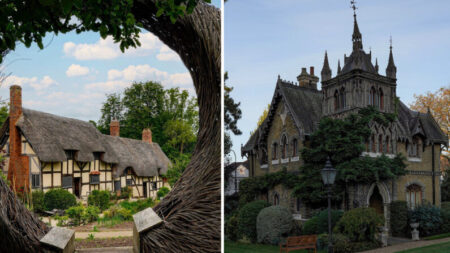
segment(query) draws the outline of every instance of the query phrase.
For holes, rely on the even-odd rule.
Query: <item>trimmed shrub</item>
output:
[[[366,241],[373,242],[375,241],[375,235],[377,231],[377,226],[383,225],[384,221],[384,217],[380,215],[372,208],[367,208],[356,208],[348,211],[344,213],[342,217],[335,226],[334,231],[337,233],[341,233],[348,237],[352,242],[362,242]]]
[[[278,245],[284,237],[286,237],[291,230],[293,225],[293,220],[291,212],[285,207],[281,206],[271,206],[261,210],[257,217],[256,229],[257,227],[257,239],[258,243],[265,243],[274,245]]]
[[[328,233],[328,210],[323,210],[303,224],[302,233],[302,234],[306,235],[317,234]],[[339,210],[331,210],[331,214],[332,228],[332,230],[338,221],[339,221],[343,214],[343,211]]]
[[[121,194],[119,198],[122,199],[129,199],[132,195],[132,188],[128,186],[121,188]]]
[[[171,190],[167,187],[161,187],[157,192],[157,199],[159,200],[169,193],[170,191]]]
[[[347,236],[338,233],[332,235],[333,247],[333,253],[346,253],[359,252],[373,249],[378,248],[382,245],[377,241],[369,242],[371,241],[357,242],[351,242]],[[328,234],[322,234],[318,236],[318,242],[317,242],[319,250],[323,250],[328,248]]]
[[[100,212],[101,212],[99,208],[96,206],[90,206],[86,207],[83,214],[82,215],[82,220],[85,222],[93,222],[98,220]]]
[[[108,209],[111,197],[111,195],[109,191],[104,190],[98,191],[100,190],[94,190],[89,194],[88,199],[88,205],[91,206],[97,206],[101,211]]]
[[[75,195],[74,195],[67,191],[68,190],[57,188],[59,189],[52,189],[48,191],[44,194],[44,203],[45,209],[50,211],[54,209],[59,209],[64,210],[68,208],[76,205],[76,200]]]
[[[32,201],[34,213],[35,212],[41,213],[45,211],[44,198],[44,192],[40,190],[37,190],[32,192]]]
[[[264,208],[270,206],[266,201],[258,200],[245,204],[240,210],[238,216],[238,230],[240,235],[245,236],[254,244],[257,240],[257,236],[256,227],[257,217],[260,211]]]
[[[67,216],[72,219],[72,222],[76,225],[78,225],[83,221],[82,218],[84,211],[84,207],[81,205],[77,205],[79,206],[74,206],[67,209],[66,212]]]
[[[393,201],[390,205],[390,224],[391,228],[390,228],[393,236],[402,237],[406,237],[407,233],[407,230],[411,228],[410,227],[408,223],[408,209],[407,202],[405,201]]]
[[[438,207],[434,206],[429,203],[417,206],[414,210],[410,210],[409,213],[410,219],[409,223],[419,222],[419,226],[418,230],[420,231],[420,235],[423,237],[437,234],[440,232],[440,228],[442,224],[441,211]]]
[[[225,225],[225,234],[228,240],[235,241],[236,241],[239,239],[240,239],[238,228],[238,218],[236,214],[235,214],[228,219]]]
[[[450,210],[441,210],[441,214],[442,224],[441,228],[440,233],[450,233]]]

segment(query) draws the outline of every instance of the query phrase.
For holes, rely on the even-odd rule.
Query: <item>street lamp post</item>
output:
[[[327,196],[328,200],[328,232],[329,236],[328,249],[328,253],[332,253],[333,251],[332,234],[331,225],[331,190],[332,186],[334,183],[337,172],[336,169],[333,168],[329,157],[328,156],[326,163],[324,167],[321,171],[322,178],[324,185],[328,188],[328,192]]]

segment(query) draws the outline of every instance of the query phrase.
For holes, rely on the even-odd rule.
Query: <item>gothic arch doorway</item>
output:
[[[370,187],[367,195],[366,204],[367,207],[371,207],[375,209],[377,213],[378,213],[384,216],[385,222],[385,227],[388,228],[390,227],[390,214],[389,205],[391,202],[391,198],[390,196],[388,187],[383,183],[373,183]]]

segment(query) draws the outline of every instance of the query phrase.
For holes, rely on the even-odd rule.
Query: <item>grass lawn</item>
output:
[[[256,244],[252,244],[237,242],[225,241],[225,253],[270,253],[279,252],[279,247],[277,246],[268,245]],[[299,250],[297,251],[292,251],[290,252],[299,253],[306,253],[309,251],[305,250]],[[319,253],[325,253],[325,251],[316,251]]]
[[[396,252],[399,253],[435,253],[450,252],[450,242],[444,242],[446,243],[437,244],[424,247],[418,248],[402,251]]]
[[[440,234],[432,236],[422,238],[422,239],[427,240],[432,240],[444,238],[450,237],[450,233],[443,233],[445,234]]]

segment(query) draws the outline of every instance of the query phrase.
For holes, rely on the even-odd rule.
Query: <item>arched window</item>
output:
[[[300,211],[301,205],[301,199],[300,198],[296,198],[296,210],[299,214]]]
[[[372,133],[371,140],[371,151],[375,153],[376,152],[376,148],[375,137]]]
[[[276,160],[277,158],[277,143],[273,143],[272,150],[272,160]]]
[[[287,143],[287,139],[286,135],[283,135],[282,140],[282,157],[280,158],[285,159],[287,155],[287,148],[288,144]]]
[[[265,149],[262,149],[261,152],[261,164],[266,164],[268,163],[268,159],[267,152]]]
[[[334,109],[336,112],[339,108],[340,103],[339,100],[339,93],[336,89],[334,96]]]
[[[413,209],[419,205],[422,204],[422,189],[419,185],[415,184],[412,184],[408,186],[406,190],[406,199],[409,208]]]
[[[346,99],[345,88],[342,88],[340,92],[340,100],[339,98],[340,105],[340,109],[344,109],[346,105]]]
[[[292,157],[296,157],[297,155],[298,143],[297,139],[293,139],[292,146]]]
[[[411,157],[420,157],[421,155],[421,149],[420,149],[422,145],[422,141],[421,141],[420,137],[417,136],[413,138],[412,143],[413,144],[409,145],[409,151],[408,155]]]
[[[390,153],[390,139],[388,135],[386,138],[386,148],[385,152],[388,153]]]
[[[377,100],[377,93],[374,87],[372,87],[370,91],[369,104],[375,106],[376,106],[378,101]]]
[[[384,106],[384,97],[382,89],[380,87],[379,92],[379,101],[380,99],[379,104],[380,110],[383,110]]]
[[[279,205],[279,197],[277,193],[275,193],[273,197],[273,205]]]
[[[383,153],[383,142],[382,135],[379,135],[378,142],[378,149],[379,153]]]

